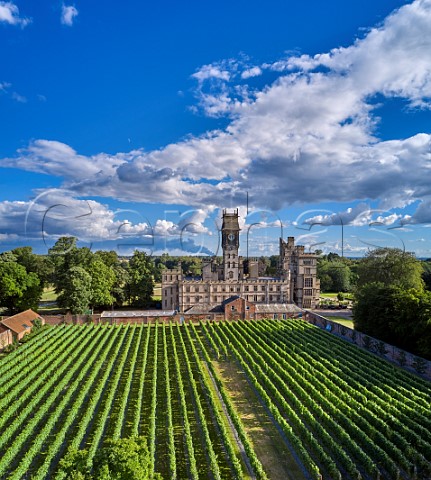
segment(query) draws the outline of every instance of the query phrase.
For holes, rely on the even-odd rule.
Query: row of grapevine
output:
[[[197,331],[193,324],[190,325],[194,333],[194,338],[196,338],[212,377],[216,383],[219,392],[222,398],[224,404],[227,409],[228,414],[244,447],[245,451],[253,469],[255,475],[258,480],[266,480],[267,476],[260,461],[257,457],[255,453],[248,435],[245,431],[243,424],[232,403],[220,379],[215,370],[211,359],[205,346],[201,340]],[[206,337],[212,346],[215,345],[210,334],[209,336],[206,324],[200,323],[200,324],[206,335]],[[195,348],[194,350],[196,359],[197,357],[197,353]],[[233,450],[233,445],[228,447]],[[227,435],[225,432],[224,434],[225,438]],[[231,456],[235,453],[232,451]],[[226,440],[228,443],[229,439]]]
[[[429,407],[426,414],[422,406],[424,395],[430,396],[431,390],[425,383],[412,377],[413,391],[411,398],[404,400],[405,392],[389,395],[381,373],[388,367],[379,365],[376,378],[372,378],[372,369],[367,363],[362,370],[355,357],[357,349],[338,339],[331,343],[331,337],[315,327],[296,321],[229,322],[211,326],[223,339],[246,373],[259,394],[282,428],[285,420],[293,430],[295,436],[286,435],[297,451],[305,465],[310,468],[300,451],[303,447],[330,477],[355,478],[426,478],[431,472],[428,423],[430,419]],[[314,439],[318,439],[324,450],[335,462],[337,469],[323,456],[314,443]],[[389,390],[393,388],[396,372],[388,378]],[[410,376],[403,374],[403,389],[407,389]],[[369,358],[360,352],[359,356],[364,363]],[[372,358],[371,365],[377,362],[386,363],[380,359]],[[311,475],[316,473],[315,465],[310,465],[313,469]]]
[[[328,348],[327,343],[317,335],[318,341],[308,332],[307,343],[310,348],[302,348],[302,356],[306,363],[313,366],[313,372],[318,375],[334,389],[333,385],[339,386],[337,393],[348,404],[356,400],[361,408],[361,413],[358,422],[363,424],[364,419],[373,425],[382,433],[413,458],[414,463],[422,463],[419,457],[431,458],[430,431],[427,427],[430,420],[428,416],[421,413],[420,406],[413,408],[403,403],[398,399],[391,397],[378,385],[384,385],[383,380],[373,380],[369,373],[364,379],[364,373],[355,358],[346,356],[343,352]],[[336,355],[342,362],[342,368],[335,367],[330,355]],[[295,341],[290,332],[287,337],[289,342]],[[415,449],[410,449],[410,444],[414,445]],[[345,345],[346,350],[353,347]],[[346,365],[350,368],[345,372]]]
[[[406,427],[395,417],[391,415],[391,427],[385,421],[388,411],[375,405],[372,397],[358,392],[362,385],[352,390],[348,384],[341,379],[339,375],[330,371],[321,357],[319,361],[313,359],[304,350],[300,357],[292,357],[286,349],[286,341],[277,334],[272,334],[272,339],[279,354],[284,357],[289,365],[305,380],[304,385],[309,386],[314,385],[315,390],[325,393],[324,398],[320,397],[319,402],[324,405],[346,428],[353,429],[358,437],[361,436],[363,445],[372,452],[380,451],[378,445],[406,470],[414,468],[410,462],[414,464],[423,463],[420,454],[411,448],[410,443],[403,436]],[[348,412],[351,422],[346,419],[342,412]],[[423,440],[416,438],[416,445],[423,444]],[[414,433],[410,431],[409,438],[413,438]],[[293,341],[291,333],[288,341]],[[319,399],[317,394],[314,399]]]

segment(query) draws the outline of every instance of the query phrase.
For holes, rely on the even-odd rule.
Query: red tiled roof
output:
[[[2,320],[0,322],[3,326],[8,328],[14,332],[18,334],[23,332],[30,331],[33,326],[32,321],[38,318],[42,319],[39,315],[30,309],[15,315]]]

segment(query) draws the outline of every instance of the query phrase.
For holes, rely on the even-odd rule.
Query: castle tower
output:
[[[237,208],[233,213],[228,213],[227,210],[223,210],[222,237],[223,261],[224,281],[238,281],[239,277],[240,265],[239,266],[240,261],[238,253],[239,251],[239,233],[240,231],[238,219],[239,217]]]

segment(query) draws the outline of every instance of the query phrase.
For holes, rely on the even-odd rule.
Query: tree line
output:
[[[86,247],[78,247],[77,238],[68,236],[59,238],[53,247],[49,249],[47,255],[36,255],[30,246],[19,247],[0,254],[0,307],[6,308],[8,314],[13,314],[31,308],[37,310],[45,287],[53,286],[57,297],[57,306],[74,314],[83,314],[102,309],[125,306],[136,308],[154,308],[158,306],[153,299],[153,292],[155,283],[161,282],[162,272],[165,268],[173,268],[180,260],[184,276],[198,276],[202,272],[202,257],[173,257],[167,254],[152,257],[141,251],[135,251],[131,257],[121,257],[114,251],[93,251]]]

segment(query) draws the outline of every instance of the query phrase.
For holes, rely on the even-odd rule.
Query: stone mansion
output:
[[[280,238],[280,249],[277,277],[263,277],[258,275],[258,261],[242,258],[239,254],[239,234],[238,209],[231,212],[224,210],[222,220],[222,245],[223,255],[221,264],[214,257],[203,261],[202,276],[190,278],[183,276],[180,264],[177,268],[164,271],[162,277],[162,310],[175,310],[186,314],[207,313],[216,311],[234,299],[241,298],[246,305],[246,309],[257,313],[261,310],[269,313],[273,310],[280,313],[285,319],[285,313],[292,312],[292,307],[315,308],[319,302],[320,283],[317,277],[317,253],[305,253],[304,246],[295,246],[293,237],[288,237],[287,242]],[[253,318],[249,315],[244,318]],[[278,318],[275,313],[273,318]]]

